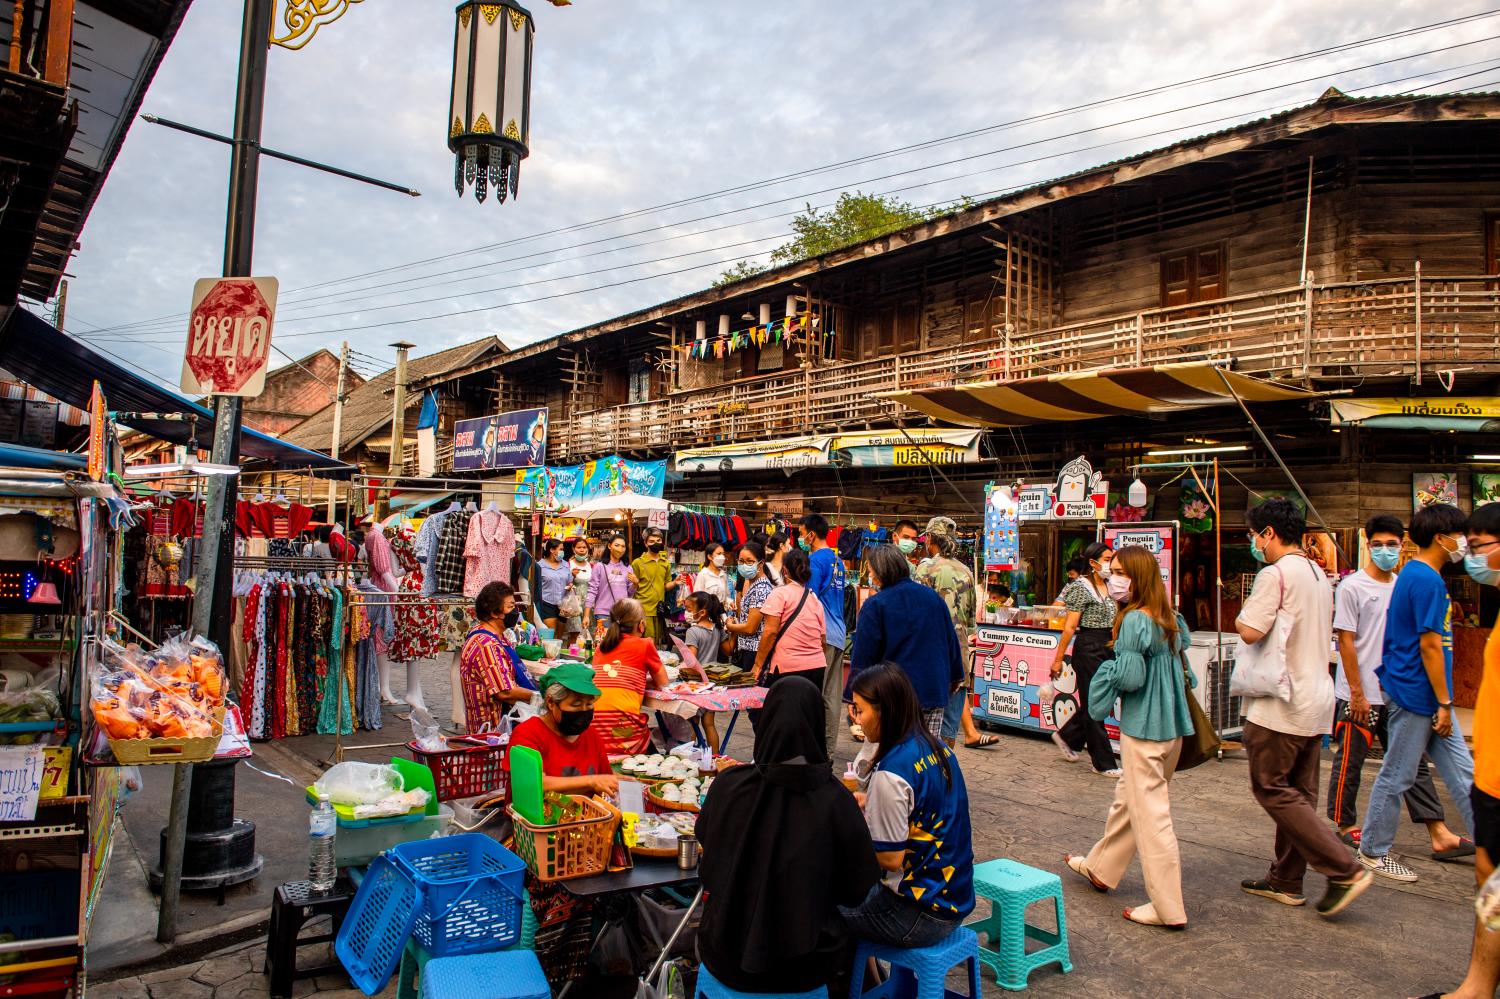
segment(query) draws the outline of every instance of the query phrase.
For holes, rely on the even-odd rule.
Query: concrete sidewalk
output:
[[[1395,848],[1422,877],[1412,886],[1380,881],[1336,921],[1321,920],[1311,907],[1290,908],[1240,892],[1240,879],[1263,876],[1272,854],[1274,827],[1250,796],[1247,764],[1241,755],[1210,762],[1173,780],[1173,815],[1182,855],[1190,927],[1184,934],[1137,926],[1122,919],[1122,908],[1146,901],[1137,866],[1113,894],[1099,895],[1063,867],[1062,854],[1085,852],[1101,832],[1115,782],[1093,775],[1085,762],[1065,763],[1047,739],[1007,731],[993,750],[958,750],[969,790],[977,861],[1005,857],[1062,874],[1074,972],[1065,976],[1052,967],[1033,974],[1030,990],[1040,995],[1263,996],[1416,996],[1457,985],[1466,966],[1472,925],[1473,869],[1471,862],[1444,864],[1430,860],[1423,828],[1403,822]],[[222,909],[210,898],[184,896],[183,929],[233,926],[236,919],[268,915],[270,890],[279,882],[306,876],[306,812],[301,790],[333,747],[331,737],[307,737],[257,745],[255,765],[294,778],[295,787],[241,768],[237,811],[257,822],[259,850],[266,855],[266,871],[253,885],[231,891]],[[178,978],[178,990],[148,988],[149,973],[90,988],[90,997],[207,996],[224,999],[265,995],[255,944],[233,991],[205,979],[227,971],[199,969]],[[136,845],[148,840],[154,853],[169,780],[149,780],[147,790],[127,805],[126,824]],[[445,663],[426,672],[428,705],[445,721],[448,698]],[[409,727],[389,708],[384,731],[356,735],[353,745],[407,741]],[[142,897],[136,891],[123,897],[133,911],[139,955],[148,953],[155,909],[149,927],[141,917]],[[298,994],[347,995],[347,982],[323,979],[300,984]],[[750,758],[749,726],[740,726],[730,752]],[[1311,903],[1321,896],[1325,879],[1310,873],[1305,889]],[[840,734],[840,766],[858,750],[844,729]],[[375,761],[400,750],[356,750],[350,758]],[[113,869],[106,897],[126,888]],[[1379,765],[1366,764],[1364,800]],[[183,964],[168,954],[155,956],[160,965]],[[1004,995],[986,976],[985,995]],[[98,978],[96,955],[91,953],[91,976]]]

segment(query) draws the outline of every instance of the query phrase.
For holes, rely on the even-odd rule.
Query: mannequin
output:
[[[465,710],[461,690],[460,663],[462,651],[462,645],[451,653],[450,662],[450,688],[453,692],[451,699],[451,721],[456,728],[465,732]]]

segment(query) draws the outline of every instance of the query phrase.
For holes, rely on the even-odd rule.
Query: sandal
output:
[[[1096,892],[1105,893],[1109,892],[1111,888],[1095,878],[1085,865],[1085,858],[1072,855],[1065,855],[1065,863],[1073,871],[1088,881]]]
[[[974,742],[963,742],[964,748],[975,749],[986,749],[991,748],[998,744],[1000,740],[996,735],[988,733],[982,733]]]
[[[1438,861],[1445,862],[1474,856],[1476,849],[1474,842],[1461,836],[1459,846],[1432,852],[1432,858]]]
[[[1339,833],[1340,840],[1353,849],[1358,850],[1360,846],[1361,840],[1362,828],[1355,827]]]
[[[1140,917],[1135,914],[1146,906],[1134,908],[1127,908],[1123,910],[1123,917],[1127,920],[1141,925],[1162,927],[1174,931],[1180,931],[1185,930],[1187,926],[1186,922],[1174,924],[1163,923],[1155,914],[1153,909],[1149,918]]]

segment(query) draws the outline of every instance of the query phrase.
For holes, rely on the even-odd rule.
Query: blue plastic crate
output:
[[[423,904],[423,892],[408,870],[384,857],[376,857],[370,864],[335,940],[335,952],[353,982],[367,995],[373,996],[382,991],[398,966]]]
[[[388,854],[418,885],[424,901],[412,933],[417,940],[434,957],[498,950],[512,945],[521,932],[526,868],[522,860],[486,835],[472,833],[404,843],[392,847]]]

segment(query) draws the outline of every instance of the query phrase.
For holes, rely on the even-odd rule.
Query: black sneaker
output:
[[[1266,880],[1262,879],[1249,879],[1241,881],[1241,889],[1248,894],[1268,898],[1289,906],[1301,906],[1305,904],[1306,900],[1305,896],[1277,889]]]
[[[1367,869],[1362,871],[1351,881],[1329,881],[1327,891],[1316,907],[1317,914],[1328,919],[1339,914],[1374,882],[1374,873]]]

